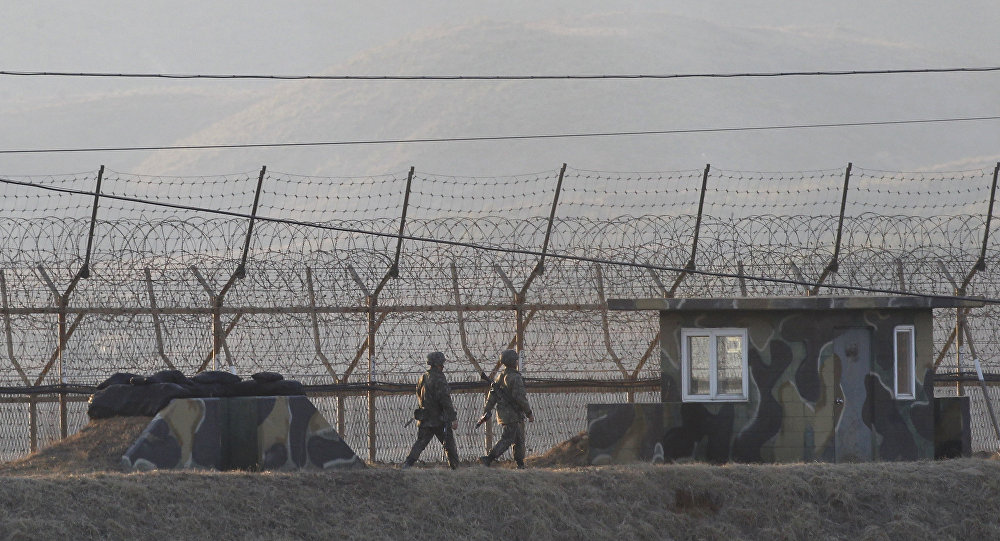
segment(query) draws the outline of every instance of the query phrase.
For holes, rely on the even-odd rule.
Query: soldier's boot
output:
[[[404,469],[408,469],[412,467],[414,463],[414,461],[409,460],[411,459],[406,459],[400,468]]]
[[[489,467],[495,459],[490,454],[482,456],[477,460],[484,466]]]
[[[525,469],[525,464],[523,460],[517,460],[516,463],[516,468],[519,469]]]
[[[458,457],[452,456],[450,453],[447,458],[448,458],[448,462],[450,467],[452,470],[456,470],[458,466],[459,462],[457,458]]]

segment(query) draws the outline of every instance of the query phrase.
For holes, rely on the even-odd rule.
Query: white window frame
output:
[[[900,325],[893,328],[893,383],[894,395],[897,400],[911,400],[916,398],[915,394],[916,388],[916,374],[915,359],[916,355],[915,344],[915,327],[912,325]],[[910,393],[901,393],[899,387],[899,376],[898,372],[899,364],[899,343],[900,331],[904,331],[909,332],[909,350],[910,356],[909,360],[910,376]]]
[[[744,328],[681,328],[681,365],[682,401],[687,402],[735,402],[748,400],[748,383],[749,379],[748,352],[750,346],[748,338],[748,330]],[[742,360],[742,391],[740,395],[718,393],[717,338],[721,336],[739,336],[743,341]],[[709,338],[709,351],[710,391],[708,395],[690,395],[690,378],[688,340],[690,336],[701,336]]]

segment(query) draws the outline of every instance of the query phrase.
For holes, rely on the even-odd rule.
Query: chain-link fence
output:
[[[454,177],[410,172],[362,178],[307,177],[266,171],[216,177],[150,177],[105,171],[76,175],[0,178],[0,288],[3,331],[0,335],[0,458],[14,458],[76,430],[88,420],[78,394],[37,394],[26,389],[47,385],[92,386],[117,370],[145,374],[176,368],[187,374],[217,367],[245,375],[274,370],[308,385],[414,384],[428,351],[444,351],[451,382],[470,384],[495,371],[500,350],[518,348],[527,377],[563,383],[558,389],[532,393],[539,404],[530,444],[536,453],[584,430],[585,403],[655,400],[656,391],[625,392],[614,386],[659,378],[656,314],[607,311],[607,298],[840,294],[1000,295],[997,251],[991,244],[996,169],[931,174],[872,171],[849,166],[844,170],[768,173],[713,170],[647,173],[613,173],[564,169],[514,177]],[[410,388],[388,394],[314,394],[314,400],[360,455],[397,461],[411,442],[413,430],[401,428],[415,405]],[[1000,373],[995,304],[967,312],[936,311],[935,340],[940,370],[971,374],[971,356],[980,359],[987,373]],[[478,454],[489,433],[460,429],[462,456]],[[481,392],[459,395],[463,418],[480,412]],[[580,391],[574,380],[607,381],[607,389]],[[976,429],[976,448],[989,449],[993,441]],[[981,421],[982,399],[973,395],[975,416]]]

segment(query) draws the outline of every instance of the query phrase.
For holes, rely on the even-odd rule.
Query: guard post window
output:
[[[682,396],[684,401],[738,401],[747,399],[748,377],[748,350],[747,329],[723,328],[705,329],[689,328],[681,330],[682,382]]]
[[[911,324],[894,327],[894,390],[896,399],[915,399],[915,347],[914,328]]]

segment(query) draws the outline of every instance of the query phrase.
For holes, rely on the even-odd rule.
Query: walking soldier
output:
[[[445,358],[443,352],[432,352],[427,355],[428,370],[419,378],[416,389],[419,407],[413,412],[418,424],[417,439],[403,464],[403,468],[409,468],[414,464],[431,439],[435,437],[443,444],[450,467],[455,470],[459,462],[456,441],[453,431],[458,428],[457,415],[450,396],[450,390],[443,369]]]
[[[503,455],[509,447],[513,446],[513,455],[518,468],[524,468],[524,460],[526,452],[526,441],[525,418],[531,423],[535,420],[526,395],[526,388],[522,377],[517,369],[519,357],[517,351],[508,349],[503,352],[500,360],[504,367],[491,386],[484,408],[483,422],[488,418],[491,410],[496,407],[497,421],[502,427],[501,437],[490,452],[479,459],[481,464],[489,466],[499,457]]]

